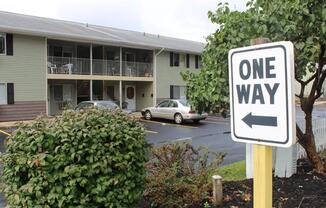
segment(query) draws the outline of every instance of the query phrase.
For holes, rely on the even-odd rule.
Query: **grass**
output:
[[[246,167],[245,160],[243,160],[232,164],[220,167],[218,171],[217,172],[218,175],[222,176],[223,180],[226,181],[234,181],[246,179]]]

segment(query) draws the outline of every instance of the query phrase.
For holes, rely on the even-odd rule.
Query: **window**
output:
[[[4,83],[0,83],[0,105],[8,104],[7,103],[7,99],[6,88],[6,84]]]
[[[195,68],[197,69],[201,67],[201,57],[198,55],[196,55],[195,58]]]
[[[14,84],[12,83],[7,83],[7,104],[12,104],[16,103],[14,101]]]
[[[179,101],[183,106],[188,107],[190,107],[190,105],[188,101],[186,100],[181,100]]]
[[[173,101],[170,101],[169,106],[167,107],[175,108],[179,107],[178,106],[177,102]]]
[[[11,56],[13,55],[13,35],[11,34],[0,33],[0,54],[5,54]]]
[[[14,85],[13,83],[9,83],[5,84],[6,83],[0,83],[0,104],[4,105],[9,104],[13,104],[15,103],[14,98]]]
[[[180,54],[178,53],[176,53],[170,52],[170,66],[179,66],[180,58]]]
[[[11,34],[6,34],[6,39],[5,37],[6,41],[6,55],[12,56],[13,54],[13,35]]]
[[[186,99],[186,86],[179,86],[171,85],[170,88],[170,98],[173,99]]]
[[[167,100],[165,101],[164,101],[159,104],[158,103],[158,107],[168,107],[169,103],[169,101]]]
[[[6,37],[4,33],[0,33],[0,54],[6,54]]]
[[[189,68],[190,66],[190,55],[188,54],[186,54],[186,68]]]

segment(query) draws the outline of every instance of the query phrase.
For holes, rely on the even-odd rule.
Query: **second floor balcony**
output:
[[[153,77],[153,64],[151,63],[138,62],[122,61],[106,60],[100,59],[76,58],[72,57],[64,57],[48,56],[47,61],[47,68],[48,74],[56,74],[79,75],[92,75],[115,76],[142,77]]]

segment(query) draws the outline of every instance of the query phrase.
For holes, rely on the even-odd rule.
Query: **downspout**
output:
[[[154,81],[153,88],[153,102],[154,106],[156,106],[157,100],[157,56],[159,56],[165,49],[166,48],[161,48],[161,50],[156,53],[155,54],[155,49],[153,52],[154,56],[153,65],[154,63],[153,72]]]

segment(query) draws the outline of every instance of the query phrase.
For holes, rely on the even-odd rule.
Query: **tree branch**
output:
[[[323,61],[326,47],[323,43],[322,45],[321,43],[320,50],[318,61],[318,68],[316,74],[317,77],[314,80],[309,96],[309,101],[313,104],[316,99],[320,97],[321,93],[322,85],[326,77],[326,71],[322,72],[323,66],[324,66],[324,62]]]
[[[298,139],[299,144],[304,147],[305,143],[304,138],[305,140],[304,134],[296,122],[296,135]]]
[[[325,59],[326,59],[324,56],[325,55],[326,45],[322,44],[320,47],[320,51],[321,49],[319,56],[318,68],[318,72],[321,74],[319,79],[318,82],[316,89],[315,99],[318,99],[322,94],[322,87],[326,77],[326,70],[322,71],[325,63]]]
[[[301,84],[305,82],[303,81],[296,76],[295,77],[296,81],[300,83]]]
[[[312,80],[316,78],[317,74],[317,72],[313,74],[308,80],[302,82],[306,85],[309,84]]]

